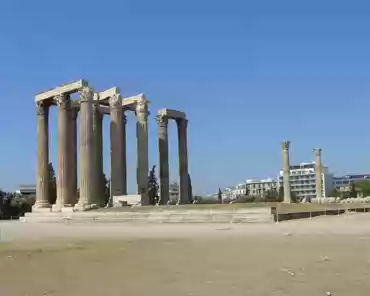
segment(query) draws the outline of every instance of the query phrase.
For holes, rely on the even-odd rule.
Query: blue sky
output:
[[[322,147],[324,163],[337,174],[370,171],[369,138],[366,132],[369,125],[370,95],[370,3],[351,1],[266,1],[200,1],[140,0],[70,1],[33,1],[5,0],[0,3],[0,100],[2,112],[0,118],[0,188],[15,189],[19,183],[34,183],[36,158],[36,118],[34,94],[57,85],[82,78],[88,79],[92,87],[98,91],[118,85],[126,97],[143,91],[151,102],[150,108],[153,115],[162,107],[184,110],[189,118],[188,134],[190,170],[195,193],[207,193],[249,178],[275,177],[281,166],[280,141],[287,139],[292,140],[291,163],[313,160],[313,147]],[[133,191],[135,187],[135,118],[130,114],[127,128],[129,189]],[[177,145],[175,124],[170,126],[170,167],[172,179],[177,179]],[[150,117],[150,164],[157,164],[157,131],[154,116]],[[57,165],[56,109],[51,113],[51,160]],[[105,119],[105,170],[109,173],[108,119]]]

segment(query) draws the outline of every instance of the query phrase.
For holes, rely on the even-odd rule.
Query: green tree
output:
[[[219,187],[218,194],[218,200],[221,205],[223,203],[222,196],[222,192],[220,188]]]
[[[356,188],[354,182],[350,182],[349,187],[350,188],[349,193],[349,197],[355,198],[357,197],[357,193]]]
[[[277,202],[282,202],[284,199],[284,187],[281,185],[279,188]]]
[[[159,199],[158,190],[159,192],[159,187],[157,181],[156,175],[155,174],[155,170],[156,166],[154,165],[151,170],[149,174],[148,181],[148,190],[149,200],[150,204],[154,205],[158,203]]]
[[[188,184],[189,188],[188,186],[189,190],[188,188],[189,196],[189,203],[192,204],[193,202],[192,186],[192,183],[191,178],[189,173],[188,175]]]
[[[284,200],[284,188],[285,187],[281,186],[279,188],[278,198],[277,202],[283,202]],[[295,192],[291,191],[290,193],[291,197],[291,202],[294,203],[298,203],[300,201],[298,197]]]
[[[51,204],[55,204],[57,197],[57,184],[55,172],[52,162],[50,162],[49,165],[49,199],[50,197],[49,203]]]
[[[249,193],[249,186],[248,188],[247,184],[245,184],[245,196],[249,196],[250,191]]]
[[[364,197],[369,196],[370,196],[370,182],[369,180],[365,180],[363,181],[357,182],[354,184],[356,189],[361,192]]]
[[[110,180],[106,177],[105,173],[103,173],[101,179],[102,184],[100,185],[104,187],[103,191],[104,195],[103,200],[104,205],[107,205],[108,201],[109,203],[110,193]]]
[[[330,197],[341,197],[341,193],[336,189],[335,189],[331,192]]]

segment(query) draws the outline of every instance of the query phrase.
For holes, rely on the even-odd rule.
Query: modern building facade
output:
[[[232,200],[244,195],[262,197],[266,196],[269,191],[277,191],[279,186],[279,182],[271,178],[261,180],[253,179],[249,179],[244,183],[237,184],[235,187],[227,188],[223,191],[222,195],[223,199],[228,199]]]
[[[349,184],[353,182],[354,183],[366,180],[370,180],[370,173],[366,173],[368,174],[350,174],[343,176],[333,177],[333,182],[335,189],[340,189],[341,187],[345,187],[349,185]]]
[[[16,195],[21,196],[37,195],[36,194],[36,185],[34,184],[23,184],[18,186],[20,188],[15,191]]]
[[[177,202],[180,195],[179,184],[176,182],[172,182],[169,186],[169,200],[172,202]]]
[[[290,165],[290,180],[291,192],[295,194],[300,200],[304,198],[316,198],[317,194],[316,189],[316,174],[315,161],[310,163],[303,163],[296,165]],[[334,188],[333,183],[333,176],[329,171],[328,167],[322,166],[322,170],[321,175],[322,181],[321,196],[324,198],[330,196],[330,195]],[[279,174],[279,186],[283,186],[283,171],[281,170]]]

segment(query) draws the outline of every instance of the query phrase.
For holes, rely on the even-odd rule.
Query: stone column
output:
[[[148,154],[148,128],[147,124],[148,114],[148,103],[144,98],[140,98],[137,102],[136,110],[137,126],[137,176],[138,192],[141,196],[141,205],[149,205],[148,186],[148,175],[149,171]]]
[[[105,205],[104,202],[104,182],[103,177],[104,179],[103,162],[103,146],[102,135],[103,115],[99,108],[99,103],[98,98],[94,98],[93,107],[93,113],[92,117],[93,123],[93,150],[95,166],[94,183],[95,188],[94,190],[93,203],[101,206]],[[93,96],[99,96],[96,92]]]
[[[71,155],[71,175],[70,173],[71,181],[70,179],[71,187],[71,194],[72,205],[76,204],[78,200],[77,191],[78,176],[77,175],[77,119],[79,106],[79,102],[73,102],[70,114],[71,117],[70,122],[70,141],[71,149],[70,147]]]
[[[57,212],[61,211],[63,207],[70,207],[72,202],[71,200],[72,196],[72,189],[70,181],[71,175],[71,164],[70,137],[70,121],[71,103],[70,96],[65,94],[54,97],[58,107],[58,161],[57,184],[57,199],[55,205],[53,205],[53,211]]]
[[[49,105],[45,101],[41,101],[36,103],[37,113],[37,166],[36,193],[36,201],[32,209],[33,212],[42,211],[50,211],[51,209],[49,193],[49,183],[50,179],[49,168],[49,144],[48,135],[49,109]]]
[[[122,148],[123,142],[122,138],[123,134],[122,130],[123,128],[122,103],[122,99],[120,95],[116,94],[109,99],[110,109],[110,143],[111,179],[111,196],[116,196],[123,195],[123,165],[122,167],[123,150]]]
[[[179,160],[179,165],[180,187],[180,195],[179,204],[185,204],[189,203],[189,185],[188,164],[187,141],[187,128],[188,120],[184,119],[177,120],[178,132],[178,138]]]
[[[321,148],[320,148],[313,149],[313,150],[315,154],[315,165],[316,183],[316,196],[319,202],[323,196],[322,195],[322,188],[323,190],[322,181],[322,166],[321,153],[322,149]]]
[[[122,193],[123,195],[127,195],[127,161],[126,150],[127,152],[126,145],[126,128],[127,120],[124,109],[123,111],[122,109],[122,124],[123,122],[122,129],[122,166],[123,172],[122,170],[123,176],[123,182]]]
[[[94,177],[96,169],[94,159],[93,150],[93,115],[92,117],[93,109],[93,89],[84,86],[80,92],[80,196],[78,202],[75,207],[75,210],[80,211],[88,210],[92,206],[94,194]]]
[[[156,117],[158,124],[158,136],[159,158],[159,167],[160,189],[160,204],[165,205],[169,200],[169,171],[168,138],[168,117],[161,115]]]
[[[283,179],[284,193],[284,197],[283,202],[286,203],[291,203],[291,199],[290,180],[290,166],[289,153],[290,141],[284,141],[286,142],[282,142],[282,149],[283,169]]]

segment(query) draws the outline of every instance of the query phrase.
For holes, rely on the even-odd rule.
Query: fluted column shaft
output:
[[[77,123],[78,109],[75,103],[74,105],[73,103],[70,114],[71,117],[70,122],[70,144],[71,146],[70,150],[71,160],[71,171],[70,175],[71,179],[70,181],[71,185],[71,202],[73,205],[77,203],[78,198],[77,193],[78,178],[77,173]]]
[[[93,102],[93,92],[91,88],[83,87],[80,93],[80,195],[78,203],[76,206],[76,210],[85,210],[89,205],[93,203],[94,185],[94,176],[96,168],[93,155],[93,120],[92,116]]]
[[[109,101],[110,105],[110,135],[111,173],[111,195],[114,196],[124,195],[123,186],[123,165],[122,167],[123,159],[123,131],[122,133],[123,128],[122,103],[122,97],[118,94],[111,97]]]
[[[168,117],[159,115],[156,119],[158,123],[158,136],[159,158],[159,167],[160,189],[160,204],[166,204],[169,200],[169,166],[168,143]]]
[[[322,166],[321,151],[323,151],[319,148],[315,148],[317,149],[314,149],[315,157],[315,165],[316,183],[316,196],[319,200],[320,199],[323,197],[322,194],[322,188],[323,190],[322,181]]]
[[[49,195],[49,185],[50,181],[49,166],[49,141],[48,137],[49,115],[49,105],[44,102],[46,101],[41,101],[36,104],[37,110],[37,169],[36,192],[36,201],[32,211],[36,211],[40,209],[50,209],[51,205],[49,203],[50,198]]]
[[[58,162],[57,185],[57,198],[56,203],[53,207],[53,211],[60,211],[63,206],[70,204],[72,193],[72,189],[70,181],[71,167],[70,135],[70,120],[71,104],[70,95],[63,94],[56,97],[55,98],[58,108]]]
[[[284,197],[283,202],[286,203],[291,203],[291,198],[290,179],[290,165],[289,152],[290,142],[286,141],[282,143],[282,150],[283,170],[283,179],[284,193]]]
[[[188,121],[185,119],[177,120],[178,132],[178,140],[179,160],[179,164],[180,186],[180,201],[179,199],[180,204],[184,204],[189,203],[189,183],[188,166],[188,162],[187,139],[187,127]]]
[[[93,134],[94,134],[93,138],[94,144],[93,144],[95,168],[94,181],[94,186],[95,186],[93,198],[93,203],[102,206],[104,203],[104,185],[103,174],[104,176],[103,167],[103,147],[102,134],[103,114],[100,112],[98,100],[94,99],[93,108]]]
[[[127,195],[127,160],[126,135],[126,129],[127,119],[123,109],[122,111],[122,157],[122,178],[123,182],[122,193],[123,195]]]
[[[148,205],[150,204],[148,192],[148,175],[149,171],[148,152],[148,125],[147,121],[148,117],[148,109],[147,102],[143,97],[137,101],[136,111],[137,125],[137,176],[138,192],[141,196],[141,205]]]

